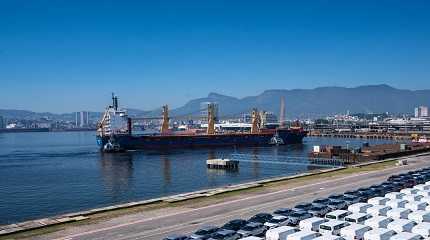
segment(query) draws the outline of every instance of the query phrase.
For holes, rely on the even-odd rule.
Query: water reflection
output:
[[[105,188],[108,191],[108,195],[112,197],[115,201],[120,200],[124,193],[129,191],[132,187],[133,183],[133,154],[129,152],[124,153],[108,154],[100,153],[100,163],[101,173]]]
[[[252,169],[252,174],[254,178],[258,178],[260,175],[260,162],[258,155],[259,153],[258,148],[254,148],[252,151],[252,161],[251,165]]]
[[[165,185],[170,185],[171,183],[172,178],[171,173],[171,161],[166,153],[160,156],[162,168],[162,174],[164,182],[163,183],[163,190],[165,191],[167,186]]]

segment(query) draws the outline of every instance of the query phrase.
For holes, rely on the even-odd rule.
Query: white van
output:
[[[387,211],[391,210],[392,208],[388,206],[382,205],[375,205],[372,207],[368,208],[366,212],[372,216],[387,216]]]
[[[415,222],[407,219],[395,219],[395,220],[391,222],[387,225],[387,229],[389,229],[395,231],[396,233],[405,232],[411,232],[412,228],[416,225],[417,225]]]
[[[313,217],[299,221],[299,228],[300,230],[315,231],[315,232],[319,231],[319,225],[323,223],[328,221],[328,219],[316,217]]]
[[[408,201],[400,199],[390,199],[392,200],[387,201],[385,205],[388,206],[389,206],[394,209],[395,208],[404,208],[405,205]]]
[[[360,202],[358,203],[353,204],[348,207],[348,211],[355,213],[366,213],[366,210],[374,205],[367,203]]]
[[[312,240],[344,240],[344,238],[340,236],[328,235],[324,235],[320,236]]]
[[[325,215],[325,218],[331,220],[344,220],[345,216],[352,214],[350,211],[344,210],[337,210],[330,212]]]
[[[405,204],[405,208],[410,209],[413,211],[421,210],[425,210],[428,205],[426,202],[414,201],[409,201],[409,202]]]
[[[361,224],[363,224],[365,220],[370,219],[372,216],[370,214],[364,213],[354,213],[350,215],[349,215],[344,218],[344,221],[352,223]]]
[[[364,233],[369,231],[373,228],[361,224],[357,224],[353,223],[341,229],[340,234],[340,236],[346,239],[347,240],[353,240],[357,239],[360,240],[364,238]]]
[[[420,201],[423,197],[423,196],[415,194],[407,194],[401,198],[404,200],[406,200],[410,202],[413,201]]]
[[[388,211],[387,212],[387,217],[390,217],[394,219],[408,219],[408,215],[412,212],[410,209],[402,208],[394,208]]]
[[[430,185],[423,184],[419,184],[413,187],[414,188],[420,190],[418,191],[423,191],[430,190]]]
[[[376,228],[374,229],[369,231],[364,234],[364,240],[388,240],[397,233],[395,231],[383,228]]]
[[[308,231],[304,230],[306,231],[300,231],[290,235],[285,239],[288,240],[310,240],[314,239],[319,236],[321,236],[322,235],[318,233],[313,231]]]
[[[408,215],[408,219],[417,222],[415,223],[428,222],[430,223],[430,211],[428,211],[418,210],[413,212]]]
[[[288,235],[290,235],[299,231],[297,228],[288,226],[282,226],[280,227],[267,230],[266,235],[266,240],[275,240],[286,239]]]
[[[399,191],[402,193],[409,194],[416,194],[419,190],[415,188],[406,188]]]
[[[348,226],[349,224],[348,222],[336,220],[328,220],[330,221],[320,224],[320,227],[319,232],[323,234],[327,234],[338,235],[340,234],[340,230],[344,227]]]
[[[413,233],[406,232],[402,232],[400,233],[399,233],[390,238],[390,240],[421,240],[424,238],[421,235]]]
[[[375,197],[368,199],[367,203],[374,205],[385,205],[386,202],[390,200],[390,198],[384,197]]]
[[[426,191],[421,190],[419,191],[418,191],[417,195],[420,195],[424,197],[430,197],[430,190],[424,190]]]
[[[427,239],[428,238],[430,238],[430,223],[424,222],[423,223],[419,223],[415,226],[412,229],[412,233],[414,233],[419,234]]]
[[[389,223],[393,221],[393,219],[389,217],[381,216],[375,216],[365,221],[364,224],[365,225],[369,226],[373,228],[386,228],[388,224]]]
[[[385,197],[386,197],[392,200],[397,199],[402,199],[403,196],[407,194],[399,192],[390,192],[386,194],[385,193]]]

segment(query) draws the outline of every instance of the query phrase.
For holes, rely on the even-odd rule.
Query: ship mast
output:
[[[210,135],[214,134],[215,132],[215,122],[214,109],[214,105],[212,104],[208,104],[208,121],[207,134]]]
[[[161,108],[163,108],[163,112],[162,113],[163,117],[161,129],[161,133],[164,134],[168,133],[169,128],[169,124],[168,109],[168,105],[165,105]]]

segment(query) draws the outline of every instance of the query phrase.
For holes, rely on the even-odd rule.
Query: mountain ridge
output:
[[[211,92],[205,97],[198,98],[190,100],[182,106],[170,110],[170,116],[198,116],[200,113],[200,104],[203,102],[217,102],[219,105],[220,117],[237,117],[244,113],[248,113],[254,108],[273,112],[278,115],[280,107],[280,101],[281,97],[285,97],[286,115],[289,118],[314,118],[341,113],[345,113],[348,109],[351,113],[377,113],[388,112],[397,114],[406,113],[412,113],[414,107],[421,105],[430,105],[430,89],[417,90],[399,89],[386,84],[376,84],[351,87],[328,86],[311,89],[268,89],[257,95],[239,98],[222,94]],[[42,113],[36,113],[28,110],[0,109],[0,115],[10,119],[16,116],[30,118],[39,118],[43,116],[48,116],[54,119],[61,118],[73,119],[73,113],[66,113],[58,114],[46,112]],[[161,107],[152,110],[128,109],[129,116],[160,116],[161,112]],[[90,112],[94,116],[99,116],[101,112]]]

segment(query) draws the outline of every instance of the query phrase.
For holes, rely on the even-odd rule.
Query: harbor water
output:
[[[132,201],[149,199],[208,188],[300,173],[308,171],[311,167],[304,164],[292,165],[274,164],[258,161],[258,156],[289,156],[302,157],[305,164],[307,154],[314,145],[347,145],[357,147],[367,140],[370,144],[388,142],[386,140],[338,139],[305,137],[303,144],[283,146],[240,148],[188,149],[165,151],[136,151],[118,154],[103,154],[99,152],[95,142],[95,132],[41,132],[39,133],[16,133],[0,134],[0,225],[13,223],[50,216]],[[239,171],[228,171],[217,169],[206,169],[206,159],[228,157],[233,153],[244,153],[250,156],[250,161],[240,163]]]

